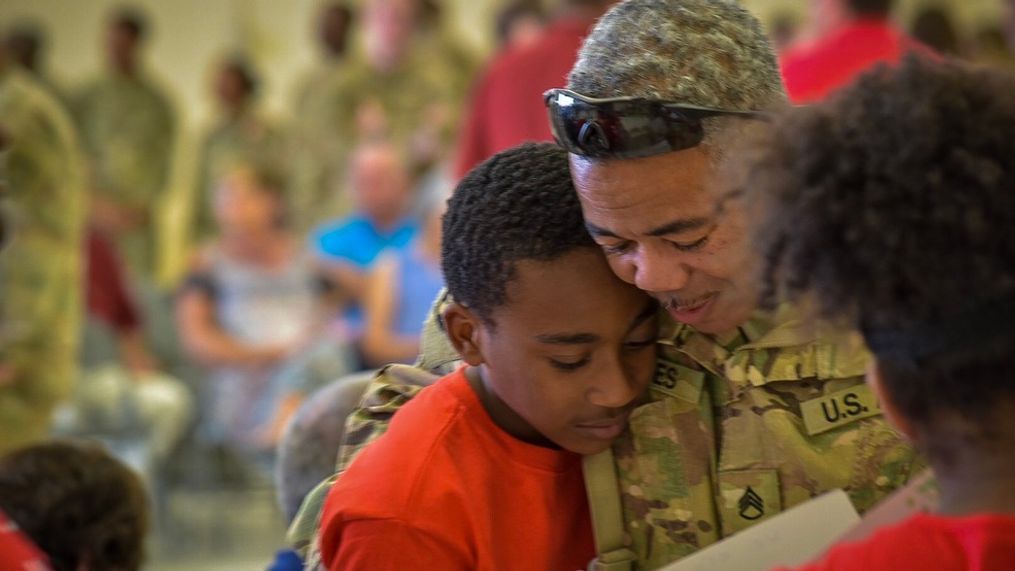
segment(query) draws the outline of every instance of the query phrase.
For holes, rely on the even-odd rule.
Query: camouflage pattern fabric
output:
[[[858,335],[830,331],[804,322],[793,307],[784,306],[773,314],[760,313],[728,335],[710,336],[671,322],[661,337],[658,370],[650,389],[650,402],[633,411],[629,428],[613,446],[625,524],[638,569],[652,569],[676,560],[824,492],[844,488],[859,511],[864,512],[924,467],[923,462],[885,421],[862,380],[869,358]],[[392,413],[420,389],[405,379],[436,378],[451,365],[446,338],[441,348],[434,331],[440,321],[432,317],[428,324],[430,343],[423,348],[444,356],[431,361],[423,354],[415,372],[388,367],[373,380],[363,406],[349,418],[338,470],[344,469],[361,449],[382,434]],[[315,525],[328,488],[327,482],[307,504],[302,538],[293,537],[304,549],[312,545],[307,530]],[[319,556],[311,549],[310,561]]]
[[[341,124],[339,117],[344,100],[343,86],[347,72],[347,64],[336,62],[316,68],[302,81],[294,98],[294,115],[287,134],[290,162],[288,187],[290,216],[294,229],[305,232],[326,221],[349,214],[352,206],[347,197],[338,192],[342,158],[346,155],[349,144],[346,134],[336,127]]]
[[[256,165],[267,165],[280,169],[286,164],[284,141],[280,132],[264,119],[251,112],[238,117],[225,119],[209,131],[201,143],[198,160],[197,190],[194,196],[195,205],[194,209],[195,229],[197,239],[207,239],[215,233],[215,227],[211,205],[213,193],[219,177],[231,167],[242,163]]]
[[[289,130],[289,145],[292,158],[289,176],[292,216],[296,228],[304,231],[351,212],[354,206],[345,181],[347,157],[363,134],[358,123],[358,117],[365,108],[373,107],[383,113],[386,133],[398,147],[415,151],[419,130],[437,115],[448,114],[438,135],[440,147],[449,148],[455,136],[456,115],[467,91],[471,68],[443,41],[418,37],[402,64],[390,73],[380,73],[368,65],[362,55],[318,68],[305,79],[295,97],[295,116]],[[431,166],[413,164],[414,168]]]
[[[659,370],[650,390],[653,402],[634,411],[629,429],[614,445],[624,517],[640,569],[650,569],[671,562],[831,489],[844,488],[861,514],[924,467],[912,448],[886,423],[863,380],[869,357],[858,335],[832,331],[803,321],[793,307],[783,306],[773,315],[760,314],[727,336],[709,336],[679,324],[663,339]]]
[[[50,94],[19,70],[0,71],[0,129],[8,147],[0,155],[0,184],[3,188],[5,214],[11,236],[0,256],[0,369],[4,369],[0,383],[0,454],[48,435],[51,414],[55,405],[70,395],[75,374],[81,314],[81,276],[82,236],[85,200],[81,159],[70,118]]]
[[[168,188],[176,125],[172,110],[166,97],[146,78],[109,74],[96,79],[74,98],[73,109],[89,164],[91,191],[112,202],[145,212],[147,223],[115,239],[128,268],[137,276],[153,276],[155,271],[157,234],[156,213]]]
[[[357,114],[365,103],[377,103],[386,115],[390,134],[396,141],[407,142],[423,122],[428,109],[435,104],[453,106],[463,98],[464,94],[455,90],[454,71],[432,51],[428,52],[418,48],[411,51],[398,68],[387,73],[378,72],[363,61],[352,61],[338,86],[344,98],[339,102],[336,116],[341,131],[348,134],[355,134]],[[448,131],[449,140],[453,133]]]

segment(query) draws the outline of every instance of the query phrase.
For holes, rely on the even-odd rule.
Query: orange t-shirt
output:
[[[422,391],[395,415],[386,434],[361,453],[330,491],[323,510],[321,524],[321,554],[329,570],[505,570],[512,569],[566,571],[584,569],[596,554],[582,475],[580,455],[536,446],[515,439],[494,424],[469,385],[462,368]]]

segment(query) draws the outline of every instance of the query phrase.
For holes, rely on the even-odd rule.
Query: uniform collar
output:
[[[753,312],[748,320],[740,326],[720,334],[706,334],[696,331],[692,327],[678,323],[673,325],[672,333],[664,335],[669,338],[684,337],[695,334],[707,337],[730,353],[738,348],[775,348],[802,345],[816,340],[821,336],[822,328],[815,320],[804,319],[805,310],[794,304],[782,303],[773,310],[758,309]]]

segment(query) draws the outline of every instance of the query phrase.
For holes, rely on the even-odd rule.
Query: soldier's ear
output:
[[[444,311],[442,315],[447,335],[449,340],[464,362],[472,366],[478,366],[484,362],[482,351],[482,337],[483,323],[478,315],[467,307],[456,302],[450,304]]]
[[[866,381],[876,396],[880,407],[886,419],[892,425],[910,442],[916,443],[918,435],[909,419],[901,412],[894,401],[890,391],[886,390],[881,372],[876,359],[869,365],[866,374]]]

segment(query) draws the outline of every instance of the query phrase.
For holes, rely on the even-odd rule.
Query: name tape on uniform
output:
[[[682,366],[664,358],[658,358],[657,363],[656,373],[652,381],[651,389],[685,401],[693,404],[697,404],[705,379],[705,373]]]

